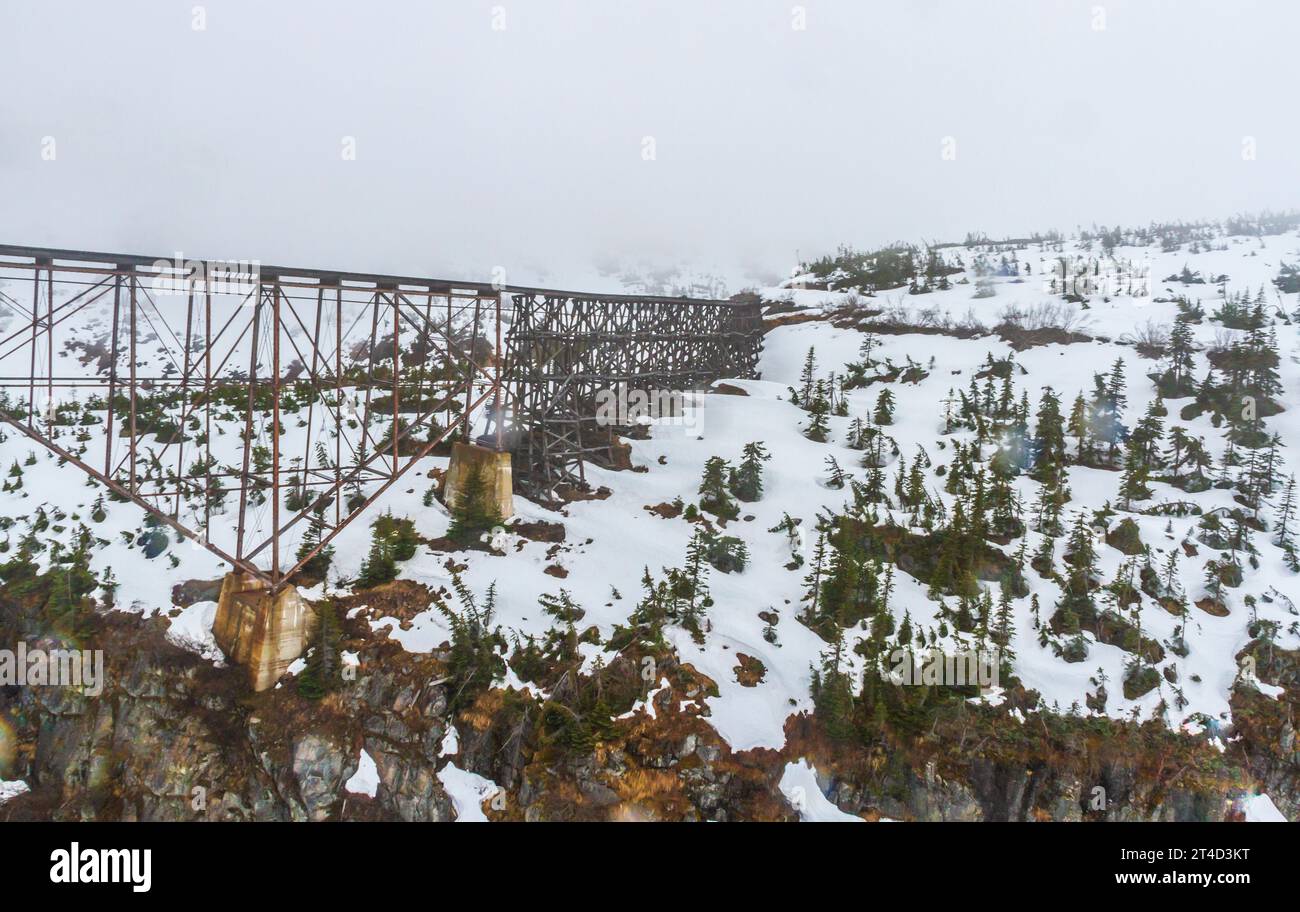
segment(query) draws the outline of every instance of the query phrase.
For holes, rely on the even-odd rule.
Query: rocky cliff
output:
[[[67,687],[8,687],[0,692],[0,778],[24,779],[32,790],[0,806],[2,819],[245,820],[453,820],[456,806],[437,774],[450,762],[500,786],[482,807],[489,818],[524,820],[793,820],[800,816],[778,786],[787,763],[804,757],[817,767],[819,787],[841,810],[869,819],[942,820],[1218,820],[1235,817],[1241,796],[1262,788],[1291,820],[1300,815],[1297,786],[1300,758],[1286,715],[1299,690],[1288,689],[1281,700],[1239,689],[1237,737],[1224,750],[1153,723],[1139,725],[1021,711],[1013,697],[1001,707],[972,706],[938,720],[930,731],[883,730],[873,743],[837,743],[812,715],[791,716],[784,750],[732,751],[709,723],[706,704],[714,683],[668,655],[658,656],[658,687],[643,682],[631,657],[616,656],[596,677],[521,688],[492,687],[454,708],[457,682],[448,676],[448,654],[413,655],[356,616],[345,623],[345,647],[358,656],[354,675],[321,701],[303,699],[289,679],[268,693],[252,694],[241,668],[217,667],[166,639],[167,619],[109,611],[90,617],[82,646],[104,650],[107,686],[94,698]],[[619,712],[606,724],[576,736],[563,707],[567,687],[597,687]],[[23,605],[1,596],[5,641],[50,634]],[[364,750],[373,759],[379,782],[373,797],[345,790]],[[1272,656],[1269,673],[1294,686],[1295,656]]]

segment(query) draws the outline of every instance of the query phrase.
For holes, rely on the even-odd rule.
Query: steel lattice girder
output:
[[[220,261],[199,261],[0,245],[0,282],[31,283],[31,309],[0,289],[0,313],[18,314],[17,329],[0,335],[0,420],[77,467],[114,493],[277,591],[425,455],[456,433],[468,439],[475,410],[492,401],[497,448],[503,447],[503,405],[512,402],[521,482],[544,499],[561,483],[585,485],[585,463],[611,464],[613,432],[596,424],[595,394],[617,382],[688,391],[724,377],[753,377],[761,346],[762,324],[759,304],[625,295],[587,295],[545,289]],[[103,457],[61,444],[67,412],[82,409],[102,428]],[[238,493],[237,521],[230,543],[213,541],[213,515],[229,493]],[[225,466],[213,453],[213,440],[241,406],[244,426]],[[285,535],[305,523],[318,525],[318,541],[285,560]],[[301,411],[305,399],[307,432],[296,455],[286,446],[283,418]],[[74,317],[98,306],[103,318],[103,337],[77,337]],[[56,369],[72,347],[97,369],[74,376]],[[142,375],[139,369],[161,352],[171,367]],[[202,459],[186,469],[186,445]],[[81,390],[91,393],[90,403],[71,405]],[[376,420],[388,430],[377,439],[370,429]],[[270,517],[253,518],[269,498]],[[224,287],[233,272],[237,291]]]
[[[0,291],[0,311],[20,318],[0,332],[0,419],[167,525],[277,590],[424,456],[456,432],[468,437],[472,413],[491,398],[499,402],[500,294],[485,286],[464,289],[438,281],[416,284],[386,277],[260,267],[234,292],[200,264],[199,281],[174,260],[0,247],[0,281],[31,285],[30,309],[7,291]],[[290,555],[284,534],[316,524],[316,541]],[[227,494],[237,494],[237,523],[215,522]],[[237,412],[244,424],[234,443],[219,440]],[[305,433],[287,434],[283,420],[292,413]],[[80,352],[90,369],[75,370],[73,352]],[[103,436],[90,453],[91,425]],[[473,315],[472,329],[456,326]],[[77,444],[59,442],[73,432]]]

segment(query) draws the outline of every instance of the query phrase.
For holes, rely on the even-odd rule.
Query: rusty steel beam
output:
[[[430,291],[440,297],[450,292],[461,291],[487,298],[502,293],[562,296],[568,299],[631,303],[654,302],[701,305],[748,307],[744,302],[714,301],[685,297],[592,293],[480,282],[416,277],[374,273],[277,266],[262,263],[260,268],[263,273],[312,281],[299,285],[284,280],[285,287],[300,287],[315,290],[322,282],[327,288],[344,287],[344,283],[367,286],[414,286]],[[69,263],[118,264],[129,267],[150,269],[159,263],[174,264],[174,256],[154,257],[15,245],[0,245],[0,258],[14,258],[20,261],[41,258]],[[101,268],[90,268],[83,271],[94,274],[104,274]],[[194,259],[200,263],[221,263],[225,261]],[[7,264],[0,260],[0,268],[7,265],[22,266],[23,262]],[[71,272],[79,267],[68,267]]]

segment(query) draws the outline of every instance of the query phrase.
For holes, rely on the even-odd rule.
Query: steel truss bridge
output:
[[[586,465],[613,466],[619,430],[597,417],[596,394],[619,384],[645,390],[693,390],[720,378],[755,376],[763,325],[759,303],[601,294],[224,261],[192,260],[0,245],[0,421],[95,479],[117,500],[134,502],[150,516],[278,592],[334,538],[427,455],[459,438],[514,452],[516,482],[527,495],[553,502],[564,487],[587,488]]]

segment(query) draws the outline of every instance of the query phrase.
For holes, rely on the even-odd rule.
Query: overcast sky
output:
[[[688,0],[435,0],[427,2],[254,0],[0,0],[0,243],[261,260],[284,264],[482,279],[497,264],[516,282],[611,256],[749,267],[775,273],[838,244],[959,238],[972,229],[999,235],[1091,224],[1205,217],[1300,205],[1300,118],[1295,115],[1300,4],[1287,0],[1097,2],[1093,0]]]

